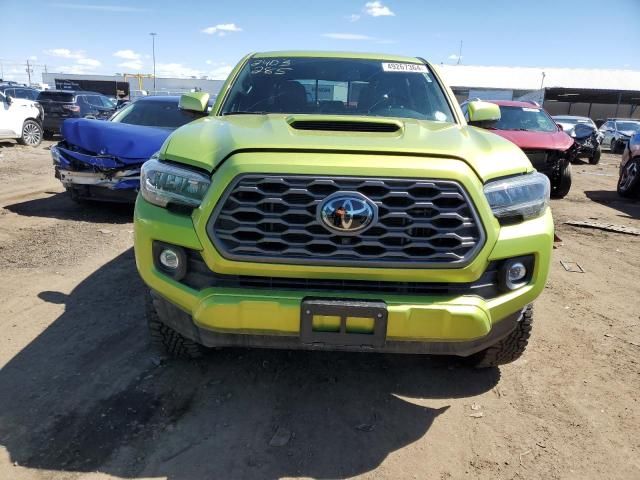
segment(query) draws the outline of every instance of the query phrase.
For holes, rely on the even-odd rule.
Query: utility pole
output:
[[[462,48],[463,42],[462,40],[460,41],[459,52],[456,65],[459,65],[461,63],[462,53]]]
[[[31,83],[31,76],[32,70],[30,66],[29,59],[27,59],[26,64],[26,72],[28,76],[28,84],[30,87]]]
[[[152,37],[152,47],[153,67],[153,81],[154,95],[156,92],[156,71],[155,50],[155,36],[158,34],[154,32],[149,33]]]

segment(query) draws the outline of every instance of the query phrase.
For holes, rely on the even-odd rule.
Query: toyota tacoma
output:
[[[135,254],[138,271],[149,289],[147,315],[152,341],[173,356],[198,357],[205,347],[232,346],[438,354],[465,356],[473,366],[486,367],[512,362],[525,351],[534,319],[531,303],[543,290],[548,274],[554,227],[549,206],[549,178],[535,171],[524,153],[511,142],[485,130],[468,126],[451,90],[445,86],[436,69],[421,58],[357,53],[303,52],[274,52],[247,55],[231,72],[210,114],[176,130],[141,170],[141,189],[135,207]],[[469,121],[490,121],[500,118],[499,106],[478,101],[467,104]],[[181,109],[206,112],[208,95],[198,91],[181,97]]]

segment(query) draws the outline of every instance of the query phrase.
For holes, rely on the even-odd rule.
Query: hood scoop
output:
[[[289,123],[292,128],[299,130],[324,131],[362,132],[373,133],[391,133],[399,131],[403,126],[398,122],[388,121],[343,120],[329,119],[295,119]]]

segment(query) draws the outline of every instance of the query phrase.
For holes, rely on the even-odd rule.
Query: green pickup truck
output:
[[[532,329],[532,301],[542,292],[548,274],[553,238],[548,177],[536,172],[523,152],[512,143],[493,134],[467,125],[450,89],[445,86],[434,67],[421,58],[377,54],[285,51],[247,55],[232,71],[209,115],[177,129],[142,169],[140,194],[135,207],[135,252],[138,271],[149,288],[147,315],[152,341],[171,355],[195,357],[207,347],[235,346],[458,355],[474,366],[487,367],[512,362],[524,352]],[[477,101],[467,104],[470,122],[499,119],[498,106]],[[182,97],[181,108],[205,112],[209,95],[194,93]]]

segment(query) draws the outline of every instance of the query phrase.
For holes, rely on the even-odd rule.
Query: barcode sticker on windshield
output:
[[[427,66],[422,64],[402,63],[382,63],[383,71],[388,72],[405,72],[424,73],[428,72]]]

